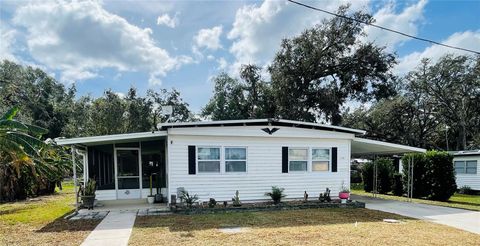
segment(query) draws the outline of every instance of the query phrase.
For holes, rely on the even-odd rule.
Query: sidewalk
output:
[[[124,246],[128,244],[129,239],[135,220],[137,211],[111,211],[101,222],[89,235],[82,244],[82,246],[100,246],[104,245],[113,246]]]

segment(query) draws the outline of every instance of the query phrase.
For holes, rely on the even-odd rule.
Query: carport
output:
[[[351,149],[351,158],[366,158],[374,160],[379,156],[389,156],[398,155],[400,156],[409,153],[425,153],[426,149],[397,144],[374,140],[356,137],[356,138],[352,140]],[[415,161],[413,157],[408,159],[407,167],[408,167],[407,171],[408,177],[407,195],[411,200],[413,193],[413,175],[414,171]],[[373,189],[372,193],[375,198],[378,191],[378,178],[377,180],[378,173],[378,169],[376,164],[374,164],[373,185]]]

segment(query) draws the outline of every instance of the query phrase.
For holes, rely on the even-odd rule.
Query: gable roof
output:
[[[279,119],[273,119],[252,119],[236,120],[214,121],[185,122],[164,123],[160,124],[160,129],[165,130],[169,128],[203,127],[228,126],[285,126],[302,128],[322,130],[333,131],[356,134],[360,134],[362,135],[366,133],[366,131],[362,130],[344,127],[323,124],[306,122],[289,120]]]

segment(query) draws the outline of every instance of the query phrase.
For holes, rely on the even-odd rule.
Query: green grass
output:
[[[63,219],[64,216],[74,211],[74,190],[72,182],[64,183],[62,192],[57,189],[55,194],[37,197],[36,199],[0,204],[0,245],[79,245],[94,228],[99,222],[99,220],[81,220],[71,221]]]
[[[412,201],[418,203],[449,207],[465,209],[477,211],[480,211],[480,195],[468,195],[455,193],[449,200],[445,202],[414,198]],[[353,185],[352,183],[352,188],[351,193],[356,195],[367,196],[372,196],[372,194],[364,191],[362,186],[357,184]],[[401,197],[392,195],[378,194],[379,198],[392,200],[403,201],[408,201],[409,199],[405,197]]]
[[[17,202],[2,204],[0,206],[0,217],[3,222],[9,224],[23,223],[34,224],[40,224],[54,220],[68,213],[73,211],[74,198],[73,183],[64,183],[62,192],[56,188],[56,193],[52,195],[39,197],[38,200]]]

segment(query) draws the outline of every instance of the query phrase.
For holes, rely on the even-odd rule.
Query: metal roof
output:
[[[449,153],[453,154],[455,156],[473,156],[480,155],[480,150],[465,150],[461,151],[449,151]]]
[[[76,144],[89,145],[93,145],[106,144],[116,142],[118,143],[122,141],[129,141],[146,139],[153,138],[157,138],[167,136],[167,131],[155,131],[153,132],[146,132],[134,133],[122,134],[106,135],[85,137],[71,138],[56,138],[55,141],[58,145],[69,145]]]
[[[364,155],[382,155],[401,154],[414,152],[418,152],[422,153],[426,152],[426,149],[391,143],[368,139],[360,138],[357,137],[352,140],[351,150],[351,154],[359,156]]]
[[[313,129],[334,131],[350,133],[357,134],[365,134],[367,131],[362,130],[330,125],[324,124],[306,122],[289,120],[279,119],[245,119],[243,120],[236,120],[214,121],[185,122],[164,123],[160,124],[160,129],[165,130],[169,128],[192,127],[203,127],[226,126],[238,126],[261,125],[286,126]]]

